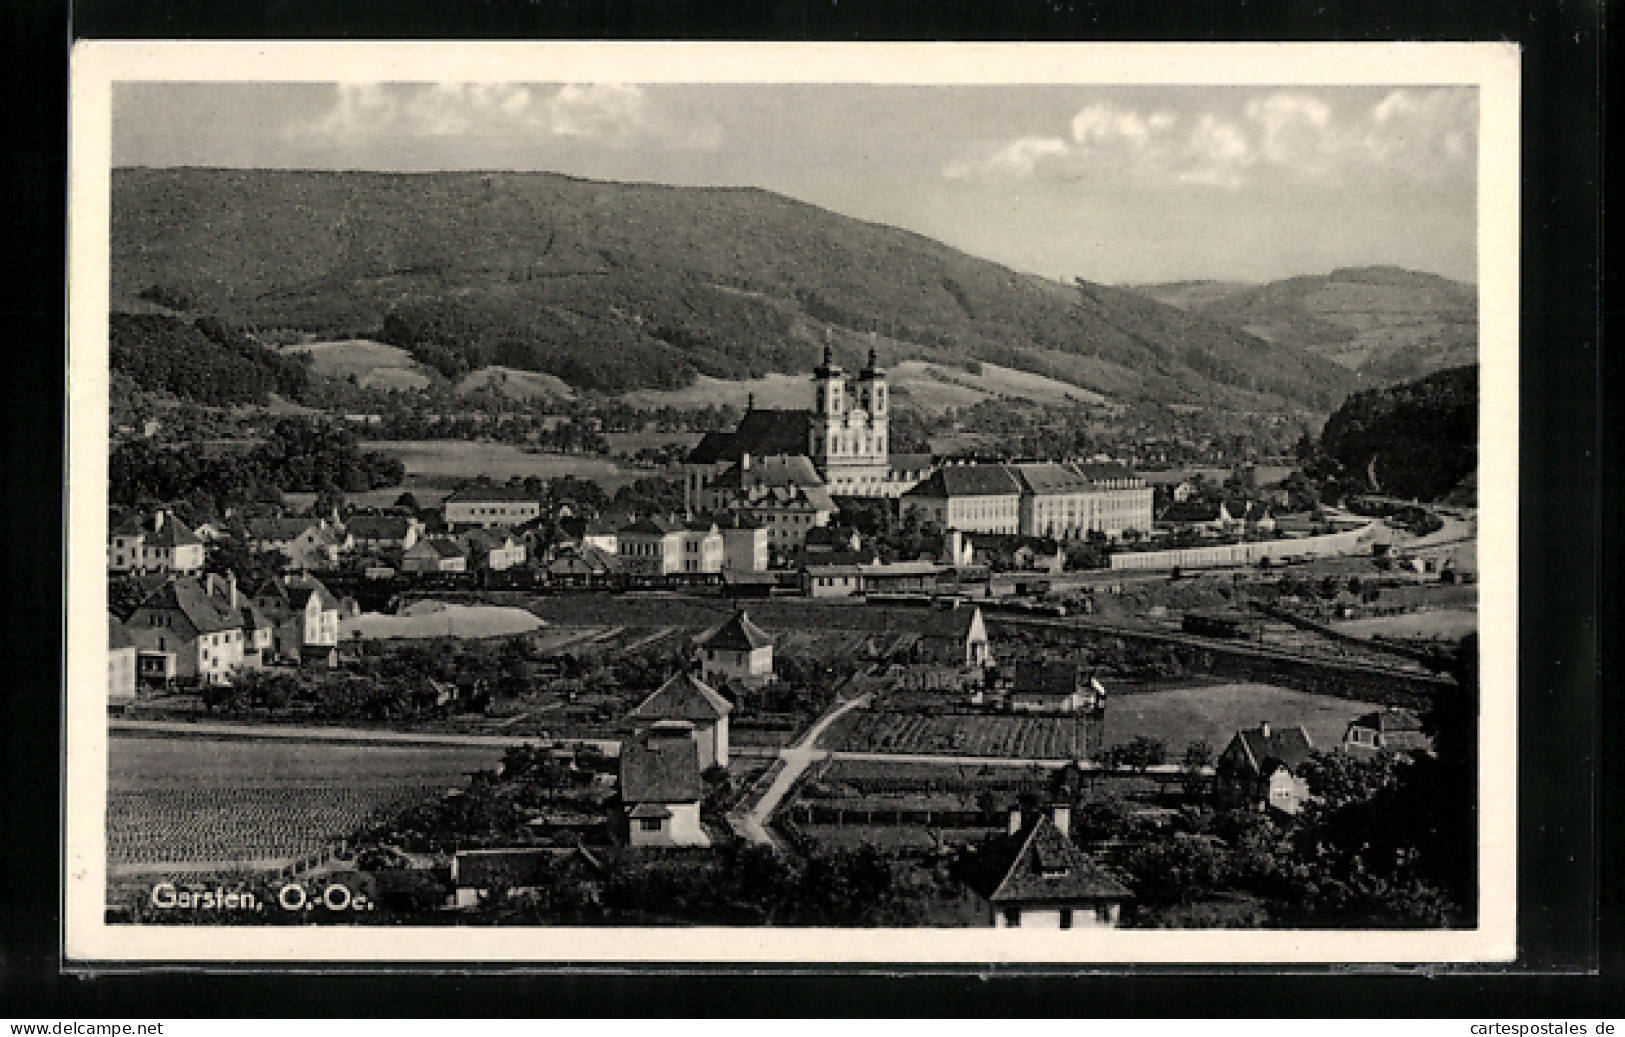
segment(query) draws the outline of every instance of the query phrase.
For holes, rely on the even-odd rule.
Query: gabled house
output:
[[[731,702],[703,681],[686,672],[679,672],[643,701],[629,716],[636,729],[644,730],[668,721],[679,721],[686,725],[685,730],[696,746],[701,770],[714,765],[727,766],[729,759],[729,716],[734,708]]]
[[[752,621],[742,608],[719,627],[701,636],[697,642],[703,680],[717,682],[733,681],[746,685],[759,685],[772,681],[774,639]]]
[[[459,541],[451,538],[430,536],[422,539],[410,549],[403,553],[401,567],[403,571],[433,573],[466,572],[468,568],[466,549]]]
[[[1058,661],[1021,661],[1015,666],[1007,694],[1008,705],[1013,711],[1047,713],[1073,713],[1103,708],[1106,696],[1105,689],[1096,679],[1088,675],[1082,664],[1062,660]]]
[[[205,560],[205,548],[201,539],[170,512],[160,509],[150,516],[134,515],[117,524],[110,535],[108,563],[109,572],[144,574],[148,573],[194,575],[202,570]]]
[[[590,585],[606,581],[622,571],[620,558],[593,545],[583,543],[577,546],[562,548],[547,565],[547,571],[550,577],[561,582],[573,585]]]
[[[345,531],[351,539],[353,549],[366,552],[395,551],[405,551],[415,545],[424,532],[424,524],[414,516],[398,514],[354,515],[345,526]]]
[[[463,535],[462,539],[467,548],[469,558],[475,568],[490,571],[504,571],[523,564],[527,556],[525,544],[508,530],[501,527],[489,527],[470,531]]]
[[[984,667],[992,662],[989,638],[980,608],[973,605],[961,605],[951,609],[936,609],[924,614],[925,629],[919,640],[917,650],[922,660],[960,667]]]
[[[142,682],[164,686],[176,680],[224,684],[244,665],[244,639],[240,603],[234,603],[230,597],[214,594],[194,576],[173,576],[138,606],[124,626],[137,649],[137,676]]]
[[[660,516],[641,518],[623,527],[617,534],[617,555],[626,571],[646,575],[665,575],[683,570],[683,546],[685,527]]]
[[[318,579],[306,573],[269,578],[252,594],[252,603],[269,623],[271,631],[269,649],[274,656],[288,661],[333,662],[339,638],[340,602]]]
[[[692,725],[682,720],[659,720],[641,735],[623,741],[619,761],[621,803],[628,825],[628,840],[631,846],[707,846],[711,842],[700,821],[700,806],[704,793],[699,747],[693,738]]]
[[[1425,752],[1431,749],[1430,740],[1424,732],[1420,718],[1412,711],[1396,707],[1389,708],[1364,715],[1350,722],[1344,735],[1343,749],[1355,755],[1373,755],[1379,753],[1410,753]]]
[[[1267,721],[1255,729],[1238,731],[1216,762],[1216,791],[1229,801],[1261,809],[1273,809],[1289,815],[1296,815],[1311,796],[1302,770],[1313,752],[1313,744],[1302,725],[1276,730]]]
[[[1047,815],[1040,815],[1025,835],[1009,869],[990,898],[994,928],[1059,929],[1104,929],[1118,926],[1122,907],[1133,895],[1121,881],[1073,843],[1068,834]]]
[[[248,548],[261,552],[277,551],[287,559],[287,569],[292,571],[327,570],[336,567],[341,553],[350,549],[353,541],[347,534],[332,525],[324,518],[257,517],[246,519],[243,525],[243,534]]]
[[[769,564],[769,532],[763,524],[738,510],[699,516],[700,520],[713,525],[722,536],[722,570],[732,572],[765,572]]]

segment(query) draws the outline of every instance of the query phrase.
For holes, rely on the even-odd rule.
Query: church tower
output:
[[[834,361],[831,347],[826,343],[823,362],[814,372],[814,410],[809,432],[809,454],[834,495],[881,496],[889,474],[887,447],[888,431],[888,406],[885,373],[877,364],[875,351],[871,349],[867,366],[857,375],[855,387],[849,387],[847,376]]]

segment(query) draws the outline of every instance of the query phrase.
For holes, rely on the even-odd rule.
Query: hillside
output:
[[[1436,500],[1450,494],[1477,471],[1479,372],[1477,364],[1440,371],[1419,380],[1356,393],[1326,421],[1319,440],[1319,452],[1336,462],[1344,473],[1368,484],[1368,488],[1394,497]]]
[[[151,300],[263,329],[296,329],[332,339],[363,337],[407,349],[417,361],[454,380],[491,365],[553,374],[575,389],[607,393],[684,388],[701,375],[731,381],[810,371],[829,332],[843,364],[856,365],[872,341],[890,365],[907,359],[954,364],[975,359],[1062,381],[1112,397],[1263,410],[1328,411],[1360,383],[1346,368],[1121,289],[1091,284],[1061,285],[1008,270],[915,234],[848,218],[757,189],[704,189],[594,182],[550,174],[402,173],[119,169],[113,177],[112,298],[115,311]]]
[[[1220,282],[1179,282],[1134,287],[1145,295],[1280,344],[1299,347],[1358,371],[1376,384],[1397,381],[1477,361],[1477,300],[1475,287],[1441,277],[1392,267],[1338,269],[1327,275],[1297,277],[1257,286]]]

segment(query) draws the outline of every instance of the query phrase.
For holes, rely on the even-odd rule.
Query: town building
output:
[[[1076,540],[1096,531],[1115,539],[1130,529],[1146,533],[1153,527],[1153,490],[1144,480],[1120,465],[1094,462],[1025,462],[1007,466],[1021,486],[1018,531],[1024,535]]]
[[[1217,759],[1215,789],[1228,801],[1261,809],[1272,809],[1288,815],[1298,814],[1311,795],[1302,772],[1314,749],[1307,732],[1302,726],[1274,730],[1267,721],[1255,729],[1238,731]]]
[[[429,536],[419,541],[410,549],[403,553],[401,567],[405,572],[438,573],[466,572],[468,568],[466,547],[453,538]]]
[[[902,495],[902,508],[905,515],[913,513],[923,522],[933,523],[944,530],[951,529],[967,532],[1002,533],[1013,534],[1019,531],[1022,487],[1006,466],[997,464],[967,463],[945,465],[936,470],[931,476]]]
[[[682,571],[684,526],[657,516],[645,516],[621,528],[617,535],[617,555],[625,572],[642,575],[665,575]]]
[[[615,555],[590,544],[583,543],[560,550],[547,565],[547,572],[551,578],[573,586],[591,586],[609,581],[622,571],[621,560]]]
[[[1058,821],[1042,814],[1026,833],[1012,864],[990,898],[994,928],[1099,930],[1118,926],[1123,905],[1133,897],[1128,887],[1074,844],[1066,829],[1069,811],[1057,808]]]
[[[387,551],[405,551],[414,546],[425,532],[424,524],[413,516],[393,514],[380,515],[355,515],[345,524],[345,532],[350,536],[353,550],[370,552]]]
[[[711,842],[700,821],[700,806],[704,793],[699,748],[692,736],[692,725],[682,720],[660,720],[639,734],[623,742],[619,759],[620,795],[628,826],[628,843],[634,847],[707,846]]]
[[[1089,676],[1083,664],[1062,660],[1046,661],[1019,661],[1014,668],[1006,694],[1009,707],[1012,711],[1038,713],[1073,713],[1099,710],[1104,707],[1106,692],[1098,680]]]
[[[679,536],[681,548],[681,571],[685,573],[720,573],[724,567],[726,542],[724,536],[715,523],[708,521],[694,521],[686,524]]]
[[[494,484],[486,480],[475,480],[459,487],[443,501],[444,522],[454,531],[495,526],[516,527],[541,515],[542,505],[534,493],[522,487]]]
[[[203,542],[193,531],[167,511],[160,509],[149,516],[133,515],[116,525],[110,536],[108,566],[110,572],[142,574],[148,573],[194,575],[202,570],[205,560],[205,548]]]
[[[826,345],[822,362],[813,372],[813,407],[809,410],[758,410],[752,401],[734,432],[709,432],[685,460],[685,493],[689,508],[703,507],[701,493],[729,470],[737,472],[743,459],[779,456],[807,458],[830,495],[896,498],[930,472],[930,456],[889,453],[889,395],[886,374],[872,348],[865,367],[852,378],[835,362],[832,349]]]
[[[215,594],[194,576],[172,576],[137,607],[124,626],[136,647],[138,679],[145,683],[167,685],[176,680],[218,684],[227,683],[244,664],[241,603],[226,595]]]
[[[688,725],[688,736],[695,743],[702,770],[713,765],[727,766],[729,759],[729,717],[733,709],[732,703],[706,683],[687,672],[680,672],[669,679],[628,715],[638,730],[665,721],[680,721]]]
[[[708,516],[718,529],[723,539],[723,571],[736,573],[765,572],[768,568],[770,557],[768,528],[741,512],[730,512],[717,516]]]
[[[752,621],[742,608],[719,627],[703,635],[697,642],[703,680],[714,682],[733,682],[749,686],[767,683],[773,679],[774,639]]]
[[[1358,717],[1349,723],[1343,739],[1343,749],[1354,755],[1374,755],[1380,753],[1412,753],[1430,751],[1431,744],[1416,713],[1399,707],[1391,707]]]
[[[244,521],[243,532],[246,544],[252,551],[281,553],[285,559],[285,568],[290,571],[329,570],[337,567],[340,554],[353,546],[353,539],[324,518],[295,518],[266,516],[249,518]]]
[[[120,705],[133,700],[136,694],[137,674],[136,645],[129,633],[117,617],[109,614],[109,669],[108,702],[112,705]]]
[[[340,602],[318,579],[306,573],[272,577],[256,588],[251,597],[253,606],[262,614],[270,627],[269,650],[277,658],[287,661],[333,663],[339,638]]]
[[[467,556],[477,569],[489,571],[505,571],[525,563],[528,553],[524,542],[513,535],[512,531],[502,527],[493,526],[471,530],[462,537],[467,549]]]

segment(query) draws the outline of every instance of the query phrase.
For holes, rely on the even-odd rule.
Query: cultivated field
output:
[[[1178,757],[1191,742],[1206,741],[1218,754],[1238,730],[1268,721],[1275,728],[1302,724],[1316,748],[1329,749],[1340,743],[1348,722],[1375,709],[1371,704],[1257,684],[1220,684],[1203,687],[1174,689],[1115,696],[1108,701],[1103,742],[1106,746],[1128,742],[1139,734],[1163,741],[1171,757]]]
[[[821,741],[822,746],[836,751],[958,755],[977,757],[1004,757],[1020,759],[1074,759],[1086,754],[1086,731],[1081,719],[1058,717],[1029,717],[994,715],[935,715],[859,710],[841,719]]]
[[[616,463],[600,457],[525,452],[510,444],[456,440],[423,440],[419,441],[378,441],[365,443],[363,448],[399,458],[406,467],[408,480],[439,481],[468,479],[483,475],[502,482],[514,476],[549,478],[566,475],[598,481],[611,491],[645,474],[621,469]]]
[[[416,798],[464,785],[470,772],[496,766],[502,750],[485,747],[409,747],[305,743],[288,740],[238,740],[115,736],[109,742],[108,851],[111,871],[278,866],[350,835],[366,819]]]
[[[363,388],[423,388],[430,384],[430,378],[405,349],[364,339],[347,340],[301,343],[282,347],[283,354],[302,354],[310,356],[314,371],[320,375],[342,379],[354,376]]]

